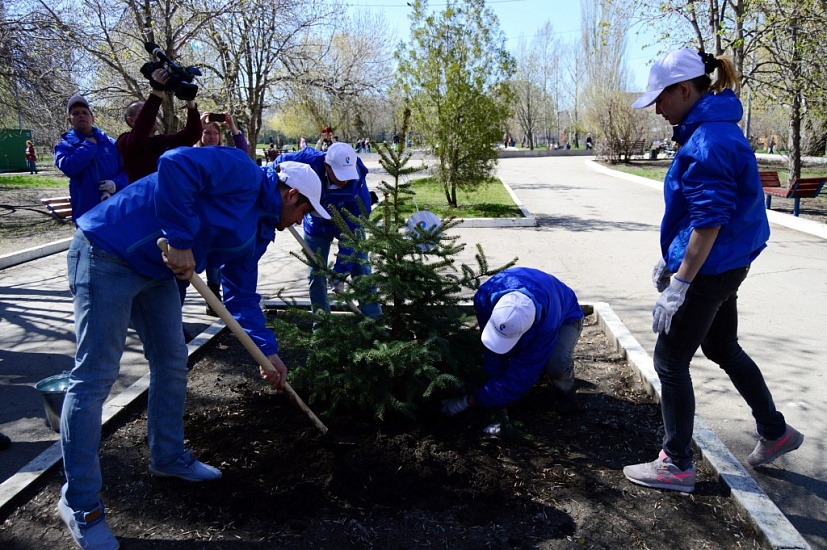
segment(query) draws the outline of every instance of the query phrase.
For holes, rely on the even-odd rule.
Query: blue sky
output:
[[[572,43],[579,41],[581,25],[580,16],[580,0],[488,0],[487,4],[498,17],[501,27],[507,38],[507,47],[511,50],[515,49],[520,39],[530,40],[536,31],[547,21],[551,21],[553,28],[563,43]],[[407,5],[406,0],[348,0],[351,9],[368,10],[383,14],[391,30],[395,29],[399,40],[407,40],[409,25],[408,16],[411,10]],[[632,83],[639,92],[645,89],[648,76],[648,68],[656,54],[653,48],[643,49],[646,39],[637,37],[633,31],[629,33],[627,48],[627,65]],[[446,4],[441,0],[430,0],[429,7],[433,10],[441,10]]]

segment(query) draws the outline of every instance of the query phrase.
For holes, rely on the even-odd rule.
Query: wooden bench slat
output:
[[[47,208],[52,215],[59,221],[67,221],[72,219],[72,210],[70,197],[65,197],[40,198],[40,200]]]
[[[793,215],[798,217],[801,198],[816,198],[825,184],[827,176],[821,177],[812,177],[798,178],[787,187],[781,187],[777,172],[773,171],[771,172],[758,172],[761,178],[763,190],[766,197],[766,208],[771,210],[771,198],[775,196],[794,199]]]

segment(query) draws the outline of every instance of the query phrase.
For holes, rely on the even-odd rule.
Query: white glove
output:
[[[658,291],[659,292],[663,292],[670,284],[671,273],[667,270],[665,261],[661,257],[654,267],[652,273],[652,280],[653,284]]]
[[[116,192],[116,185],[114,181],[110,180],[103,180],[99,182],[99,190],[103,192],[108,193],[110,196]]]
[[[671,322],[673,316],[684,302],[690,283],[682,280],[675,276],[672,280],[671,284],[664,290],[656,302],[653,312],[653,332],[668,334],[671,328]]]
[[[463,396],[456,398],[442,400],[442,406],[441,410],[442,414],[449,416],[454,416],[470,407],[467,394]]]

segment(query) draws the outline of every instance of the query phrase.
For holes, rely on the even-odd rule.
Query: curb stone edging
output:
[[[762,534],[773,549],[798,550],[812,550],[810,546],[701,417],[696,415],[694,440],[703,457],[718,474],[721,481],[729,487],[734,501],[747,515],[757,530]],[[593,304],[581,304],[586,313],[593,309],[598,325],[610,342],[614,342],[615,348],[638,372],[640,377],[650,394],[659,400],[661,385],[654,370],[653,361],[606,302],[597,302]],[[0,484],[0,517],[6,517],[11,508],[19,505],[18,500],[34,483],[53,469],[61,460],[60,442],[58,441],[28,463],[16,474]],[[104,405],[102,424],[113,421],[133,403],[148,391],[150,374],[148,373]],[[223,321],[217,320],[187,345],[189,358],[225,328]],[[262,302],[265,307],[284,307],[284,302],[275,300]]]
[[[39,455],[26,464],[15,474],[0,484],[0,518],[6,518],[11,509],[20,505],[19,499],[42,477],[50,472],[62,460],[61,445],[59,439]],[[117,418],[148,391],[150,376],[148,372],[123,391],[104,404],[102,416],[102,427]],[[224,321],[217,320],[187,344],[188,352],[188,357],[192,357],[202,347],[225,328]]]
[[[46,244],[3,255],[0,255],[0,269],[4,269],[10,267],[23,263],[67,250],[72,240],[72,236],[68,238],[63,239]]]
[[[718,475],[720,480],[730,488],[732,498],[738,507],[744,511],[757,530],[762,534],[773,549],[793,549],[810,550],[811,546],[806,541],[709,426],[704,419],[696,414],[694,421],[695,427],[693,440],[703,459],[707,461]],[[660,400],[661,384],[655,371],[652,359],[644,350],[607,303],[598,302],[593,305],[599,325],[609,340],[615,342],[617,351],[638,371],[641,380],[653,396]]]

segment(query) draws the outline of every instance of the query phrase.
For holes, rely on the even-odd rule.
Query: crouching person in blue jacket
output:
[[[479,288],[474,298],[474,306],[479,326],[483,327],[481,340],[485,348],[483,368],[491,377],[485,385],[466,395],[442,401],[442,414],[453,416],[470,407],[505,408],[525,395],[544,372],[550,376],[562,409],[572,410],[574,394],[574,350],[582,329],[584,316],[574,291],[554,276],[536,269],[518,267],[508,269],[492,277]],[[489,426],[488,430],[496,430],[497,426]]]
[[[106,523],[100,494],[102,483],[98,453],[101,434],[102,406],[118,373],[128,327],[132,325],[142,340],[150,371],[147,410],[147,426],[150,455],[149,471],[154,475],[199,482],[220,477],[221,471],[199,461],[184,446],[183,419],[187,378],[187,350],[181,329],[182,315],[175,278],[187,279],[208,265],[220,265],[227,307],[275,367],[275,374],[262,375],[276,391],[283,388],[287,373],[273,332],[267,328],[257,292],[258,262],[277,232],[300,221],[313,210],[322,218],[330,216],[320,205],[321,181],[308,166],[297,163],[282,163],[279,173],[269,167],[260,168],[241,150],[225,147],[172,149],[161,156],[157,172],[142,178],[80,217],[68,255],[68,276],[74,303],[77,350],[61,417],[61,440],[66,481],[57,507],[80,548],[113,549],[119,545]],[[156,243],[161,236],[168,240],[169,250],[163,255]]]

